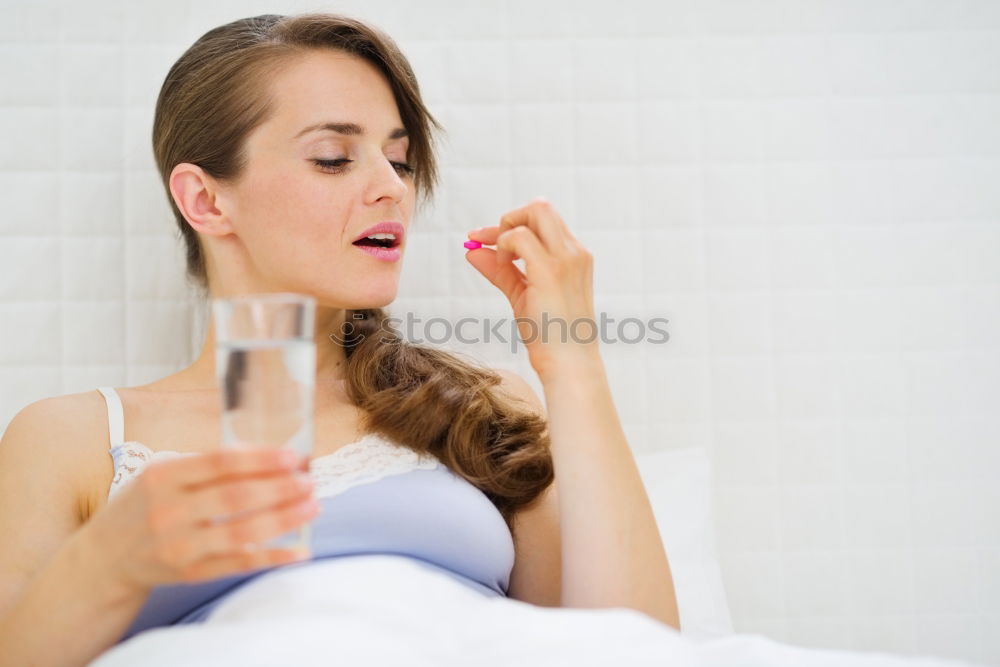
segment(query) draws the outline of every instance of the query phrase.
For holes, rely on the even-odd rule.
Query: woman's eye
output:
[[[415,173],[416,168],[407,163],[391,162],[395,166],[406,175],[411,176]]]
[[[352,162],[352,160],[346,159],[327,160],[323,159],[313,159],[314,163],[321,167],[326,168],[337,168],[347,163]]]
[[[330,169],[334,171],[342,171],[344,166],[348,163],[353,162],[353,160],[347,159],[326,160],[324,159],[314,159],[313,162],[322,168],[326,169]],[[415,172],[415,168],[406,163],[395,162],[391,162],[397,170],[408,176],[412,176]]]

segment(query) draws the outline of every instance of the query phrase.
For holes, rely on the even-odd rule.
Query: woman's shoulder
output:
[[[108,437],[108,423],[102,395],[95,389],[40,398],[29,403],[20,409],[8,423],[3,436],[4,446],[9,447],[22,442],[26,448],[21,459],[26,463],[46,467],[46,477],[54,476],[66,482],[71,494],[78,499],[81,515],[85,516],[95,475],[103,455],[107,456],[105,443]]]
[[[16,421],[24,427],[33,431],[44,430],[49,436],[72,435],[79,437],[81,429],[89,432],[107,422],[101,420],[104,402],[103,397],[97,389],[51,396],[37,399],[27,404],[18,411],[8,424],[8,428]]]
[[[491,370],[497,373],[501,376],[502,380],[500,387],[505,393],[523,401],[534,408],[539,413],[545,417],[545,407],[532,385],[519,372],[501,368],[491,368]]]

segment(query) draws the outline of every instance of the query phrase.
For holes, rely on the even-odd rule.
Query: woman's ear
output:
[[[215,236],[223,236],[233,233],[234,229],[227,214],[228,208],[225,190],[199,166],[189,163],[180,163],[172,170],[169,180],[171,194],[179,210],[191,226],[200,233]]]

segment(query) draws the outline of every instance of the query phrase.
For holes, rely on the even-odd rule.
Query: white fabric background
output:
[[[26,404],[47,396],[149,382],[189,363],[201,334],[183,286],[181,252],[149,147],[153,105],[167,68],[202,32],[236,17],[317,9],[353,13],[387,29],[412,61],[431,111],[446,125],[442,186],[436,206],[415,220],[396,311],[456,319],[466,315],[510,316],[504,298],[464,262],[465,230],[484,225],[539,194],[548,196],[596,258],[597,307],[613,317],[667,317],[668,344],[603,346],[621,417],[636,452],[702,446],[711,454],[719,554],[735,628],[806,646],[926,654],[1000,663],[1000,536],[998,470],[1000,362],[1000,224],[1000,4],[989,0],[704,0],[411,2],[376,0],[335,3],[96,1],[2,3],[0,79],[0,406],[5,422]],[[457,347],[487,361],[520,371],[540,390],[524,355],[499,346]]]

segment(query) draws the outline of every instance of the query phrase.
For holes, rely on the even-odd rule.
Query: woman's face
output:
[[[319,304],[348,308],[382,307],[395,299],[406,239],[398,239],[399,261],[384,261],[351,243],[377,222],[396,222],[408,229],[415,200],[414,180],[407,167],[408,141],[390,87],[377,68],[360,58],[334,51],[316,51],[295,61],[270,83],[276,113],[249,136],[247,143],[248,165],[236,184],[227,184],[219,194],[218,206],[228,216],[235,234],[214,239],[236,244],[224,250],[240,253],[238,276],[224,276],[221,280],[232,288],[259,291],[291,291],[315,295]],[[320,127],[328,123],[359,125],[362,134],[343,133]],[[349,160],[333,166],[316,164],[320,161]],[[231,271],[231,263],[224,259],[221,271]]]

